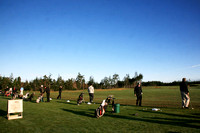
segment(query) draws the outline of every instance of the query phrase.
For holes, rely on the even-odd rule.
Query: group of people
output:
[[[186,81],[186,78],[183,78],[181,83],[180,84],[180,89],[182,101],[182,108],[186,108],[187,109],[189,107],[190,99],[188,87],[188,85]],[[24,88],[22,87],[21,86],[19,95],[17,95],[17,89],[15,87],[11,88],[8,88],[8,86],[5,90],[4,95],[9,96],[7,95],[11,95],[14,100],[17,96],[20,98],[26,98],[23,95]],[[137,83],[136,87],[134,89],[134,94],[137,98],[136,99],[136,106],[142,106],[142,95],[143,95],[141,83]],[[45,88],[42,84],[39,90],[40,91],[40,95],[37,100],[40,100],[37,102],[43,101],[43,96],[46,91],[47,102],[50,102],[50,88],[45,86]],[[90,84],[88,88],[89,100],[88,104],[89,104],[93,103],[94,95],[94,88],[92,84]],[[80,104],[81,103],[83,99],[83,94],[85,93],[81,93],[79,96],[77,103],[78,104]],[[59,94],[57,98],[57,99],[61,99],[62,88],[64,87],[60,86],[59,89]],[[35,93],[32,93],[27,99],[33,100],[31,99],[34,97]]]
[[[46,91],[47,101],[48,102],[50,102],[50,88],[42,85],[41,86],[39,90],[40,92],[40,96],[37,98],[41,101],[43,101],[43,96]],[[38,102],[39,102],[39,101],[38,100]]]
[[[183,78],[181,83],[180,84],[180,89],[182,101],[182,108],[188,109],[190,101],[189,91],[188,89],[188,85],[186,81],[186,78]],[[139,82],[136,87],[134,89],[134,93],[137,98],[136,101],[136,106],[139,106],[137,105],[141,106],[142,104],[142,94],[143,94],[141,85]]]
[[[43,100],[43,96],[46,91],[47,96],[46,94],[47,98],[47,102],[50,102],[50,91],[49,87],[44,87],[42,84],[40,88],[40,90],[39,88],[41,98],[40,98],[42,102]],[[90,102],[87,103],[90,104],[93,102],[94,96],[94,88],[92,84],[90,84],[89,88],[88,86],[89,100]],[[57,99],[61,99],[61,96],[63,87],[61,85],[59,88],[59,96],[58,94]],[[82,102],[83,99],[83,94],[85,93],[81,93],[79,96],[79,100],[80,98]]]
[[[28,91],[25,95],[23,95],[24,89],[22,86],[19,90],[19,93],[16,87],[10,88],[7,86],[7,87],[4,92],[5,93],[1,92],[6,96],[11,96],[12,101],[13,100],[17,98],[23,99],[29,101],[31,101],[33,98],[35,94],[34,92],[31,94],[30,95]]]
[[[19,98],[23,97],[23,93],[24,89],[22,86],[20,89],[19,95],[17,90],[16,87],[10,88],[9,89],[8,85],[4,92],[4,95],[7,96],[11,96],[13,100],[14,99],[17,97],[21,97]]]

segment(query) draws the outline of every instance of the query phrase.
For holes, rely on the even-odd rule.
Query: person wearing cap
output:
[[[142,102],[142,96],[143,92],[142,94],[142,88],[140,83],[138,83],[136,87],[134,89],[134,95],[137,97],[136,102],[136,106],[138,106],[138,102],[139,102],[139,106],[141,106]]]
[[[186,78],[183,78],[181,83],[180,84],[180,89],[182,101],[182,108],[188,108],[190,100],[188,88],[188,85],[186,81]]]

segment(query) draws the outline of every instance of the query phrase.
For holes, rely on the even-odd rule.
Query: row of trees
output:
[[[45,75],[41,78],[35,78],[35,79],[31,81],[27,81],[23,82],[21,81],[21,77],[13,78],[13,74],[10,75],[10,77],[4,77],[0,76],[0,89],[3,90],[7,88],[8,87],[15,87],[18,89],[22,86],[23,86],[25,90],[31,90],[35,91],[39,90],[40,86],[42,85],[50,87],[53,90],[57,91],[60,85],[62,85],[64,90],[77,90],[84,89],[88,88],[88,85],[93,84],[93,85],[95,88],[96,89],[106,89],[117,88],[130,87],[134,87],[137,82],[141,82],[142,78],[143,80],[143,75],[141,74],[138,75],[136,71],[135,74],[135,76],[131,78],[128,73],[121,81],[118,74],[114,74],[113,76],[105,77],[101,81],[100,83],[96,82],[95,83],[94,77],[91,76],[89,79],[90,80],[86,82],[84,75],[78,73],[77,77],[75,79],[71,78],[72,79],[65,80],[60,76],[59,75],[56,81],[56,79],[52,79],[51,74],[49,76]]]
[[[146,82],[143,82],[142,85],[145,86],[179,86],[182,81],[175,81],[168,83],[166,83],[158,81],[150,81]],[[188,85],[193,86],[197,86],[195,85],[200,84],[200,81],[190,81],[189,80]]]

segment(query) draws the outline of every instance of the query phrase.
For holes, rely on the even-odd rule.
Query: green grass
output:
[[[181,98],[179,90],[179,87],[174,86],[170,87],[164,86],[166,87],[143,87],[143,107],[135,107],[135,98],[133,94],[133,89],[125,89],[103,90],[95,90],[95,94],[94,101],[97,103],[92,105],[82,104],[79,106],[76,105],[76,100],[82,91],[64,91],[62,94],[62,100],[55,100],[59,92],[51,92],[51,97],[54,99],[49,103],[43,102],[38,104],[34,101],[32,102],[24,101],[23,119],[11,120],[7,120],[6,116],[7,114],[7,100],[11,97],[0,96],[0,133],[17,133],[15,132],[23,133],[36,132],[34,133],[46,132],[50,133],[56,132],[107,132],[111,133],[116,132],[179,132],[186,132],[184,133],[192,132],[196,133],[200,132],[200,86],[191,87],[190,91],[191,101],[194,110],[190,109],[181,109]],[[104,116],[98,119],[94,117],[94,110],[100,105],[101,101],[111,94],[116,98],[116,103],[120,103],[120,113],[111,113],[111,108],[108,109]],[[88,95],[87,90],[84,90],[85,94],[84,97],[87,103],[89,98]],[[162,110],[155,112],[151,110],[155,107]],[[69,99],[70,103],[65,102]],[[38,96],[38,91],[35,95]]]

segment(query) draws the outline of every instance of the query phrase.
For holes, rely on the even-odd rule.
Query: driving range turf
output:
[[[36,92],[36,96],[32,102],[28,101],[23,101],[23,118],[15,120],[7,120],[7,101],[11,97],[0,96],[0,132],[3,133],[38,133],[43,132],[41,133],[76,132],[104,132],[109,133],[118,132],[122,133],[127,132],[181,132],[189,133],[187,132],[200,133],[200,86],[198,86],[190,87],[190,93],[192,108],[190,105],[190,109],[181,109],[181,98],[179,88],[178,86],[150,87],[143,87],[143,102],[142,107],[135,106],[135,102],[136,98],[133,94],[133,89],[124,88],[120,89],[99,90],[95,90],[94,100],[95,104],[88,105],[87,102],[89,98],[88,95],[87,90],[71,91],[63,91],[62,96],[62,100],[57,100],[58,92],[51,91],[51,95],[52,101],[49,103],[45,102],[37,103],[35,101],[40,92]],[[120,104],[120,113],[111,113],[111,107],[110,105],[103,117],[97,119],[94,115],[95,110],[108,95],[114,95],[116,103]],[[86,102],[78,106],[76,103],[77,98],[81,92],[85,92],[84,98]],[[161,111],[152,111],[152,108],[157,108]],[[70,100],[70,103],[65,101]],[[46,100],[46,95],[44,99]]]

